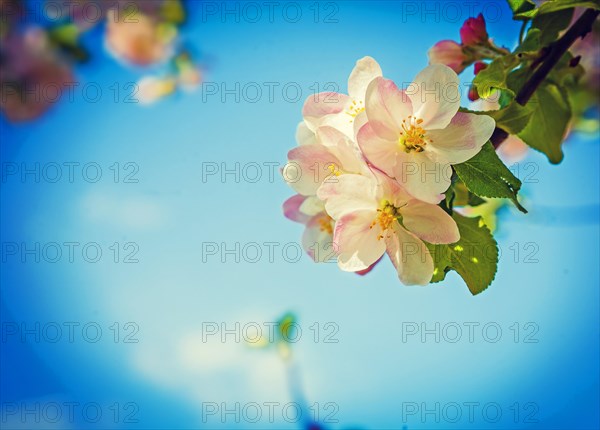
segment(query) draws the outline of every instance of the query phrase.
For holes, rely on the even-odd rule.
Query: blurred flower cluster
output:
[[[180,89],[189,90],[197,87],[201,80],[201,72],[187,48],[181,41],[180,32],[186,20],[186,12],[181,0],[117,0],[113,1],[91,0],[80,0],[73,2],[53,2],[44,7],[44,2],[28,2],[21,0],[0,0],[0,76],[1,95],[0,108],[10,122],[35,120],[57,102],[66,87],[76,83],[75,72],[76,65],[87,61],[90,57],[92,49],[83,43],[85,32],[101,31],[105,47],[113,57],[128,67],[134,67],[144,73],[150,68],[159,75],[142,76],[138,84],[137,96],[140,103],[151,103]]]

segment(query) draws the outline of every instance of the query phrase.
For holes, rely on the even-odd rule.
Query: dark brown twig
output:
[[[594,22],[600,12],[592,9],[587,9],[567,31],[563,36],[548,46],[542,62],[532,75],[519,91],[515,99],[516,102],[523,106],[528,102],[536,90],[548,75],[561,58],[578,38],[582,38],[591,31]],[[508,137],[508,133],[502,129],[496,127],[492,136],[490,139],[494,147],[498,148],[503,141]]]

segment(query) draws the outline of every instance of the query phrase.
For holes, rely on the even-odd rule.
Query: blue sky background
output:
[[[444,282],[423,288],[401,286],[387,260],[365,278],[339,271],[334,264],[315,265],[305,255],[297,262],[289,262],[280,254],[284,244],[298,243],[303,228],[283,218],[280,204],[293,193],[278,176],[270,182],[266,166],[256,183],[202,176],[203,162],[234,168],[236,163],[285,162],[306,96],[332,81],[346,90],[346,80],[356,60],[368,54],[379,61],[387,78],[408,83],[427,63],[426,50],[440,39],[458,39],[459,24],[470,15],[467,2],[354,2],[318,3],[320,13],[332,13],[337,22],[314,22],[314,5],[298,2],[303,15],[295,24],[282,16],[282,7],[276,8],[272,23],[266,15],[256,23],[208,14],[194,1],[184,36],[206,64],[205,82],[233,88],[259,84],[265,92],[256,103],[201,92],[177,95],[149,108],[123,102],[128,91],[123,90],[115,104],[112,84],[122,87],[137,80],[141,71],[119,66],[102,48],[94,49],[94,60],[76,70],[81,83],[97,83],[104,93],[97,103],[87,102],[79,90],[35,123],[14,126],[1,119],[2,163],[99,163],[103,176],[96,184],[83,180],[77,168],[74,182],[40,183],[11,176],[1,183],[2,243],[97,242],[104,252],[99,263],[86,263],[77,250],[73,264],[64,256],[57,262],[24,262],[3,252],[1,282],[3,327],[1,384],[3,428],[50,428],[298,428],[276,411],[274,424],[264,418],[256,424],[202,415],[203,404],[291,403],[284,366],[273,351],[256,350],[231,340],[202,342],[203,323],[262,323],[274,321],[289,309],[297,314],[303,333],[294,348],[307,400],[325,416],[327,402],[338,405],[332,429],[469,428],[598,429],[599,295],[599,137],[572,136],[564,146],[565,162],[554,167],[536,152],[520,164],[528,216],[505,208],[497,235],[501,256],[496,280],[487,291],[473,298],[459,276],[451,273]],[[76,411],[74,420],[34,423],[8,413],[6,408],[69,402],[101,404],[103,415],[97,424]],[[87,342],[76,328],[74,341],[69,343],[66,330],[55,344],[29,334],[27,343],[5,333],[13,322],[27,325],[73,322],[98,324],[104,330],[98,343]],[[255,263],[208,255],[203,263],[202,243],[278,243],[272,263],[265,254]],[[503,2],[473,2],[476,13],[488,13],[488,30],[498,44],[513,47],[518,30]],[[428,328],[455,322],[464,329],[457,343],[414,336],[402,339],[406,323],[426,324]],[[437,402],[453,418],[450,404],[461,404],[462,418],[455,423],[442,417],[402,414],[410,404],[433,410]],[[118,242],[124,259],[124,243],[136,242],[138,264],[114,263],[110,245]],[[122,174],[128,161],[138,165],[137,183],[115,183],[110,167],[117,161]],[[502,328],[501,338],[495,343],[484,340],[483,325]],[[285,98],[281,90],[287,83],[303,89],[296,102]],[[336,343],[323,343],[323,336],[333,330],[325,323],[337,323]],[[86,35],[88,46],[102,47],[100,31]],[[482,407],[497,403],[503,416],[493,423],[494,408],[482,416]],[[478,323],[471,343],[464,323]],[[279,83],[271,102],[265,82]],[[464,403],[478,402],[471,421]],[[134,344],[121,341],[138,326]],[[315,323],[321,329],[319,343],[313,339]],[[120,329],[118,343],[111,328],[116,321]],[[112,406],[116,401],[121,414],[115,421]],[[473,73],[467,69],[462,78],[468,83]],[[123,422],[128,412],[138,423]],[[421,14],[425,7],[440,13]]]

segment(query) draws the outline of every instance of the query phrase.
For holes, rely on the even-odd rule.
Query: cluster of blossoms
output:
[[[399,279],[406,285],[426,285],[431,281],[434,269],[433,260],[425,243],[448,244],[457,242],[461,237],[454,219],[438,205],[451,184],[451,166],[468,160],[477,154],[490,137],[495,127],[495,121],[489,116],[459,112],[460,97],[458,76],[449,66],[434,63],[422,70],[407,88],[401,89],[392,81],[385,78],[378,63],[371,56],[358,60],[348,80],[348,94],[321,93],[308,97],[303,108],[303,120],[298,126],[296,135],[298,146],[288,153],[288,162],[283,171],[284,178],[298,194],[284,202],[284,214],[290,219],[304,224],[303,248],[315,261],[321,262],[335,255],[341,270],[365,274],[387,253],[398,272]]]

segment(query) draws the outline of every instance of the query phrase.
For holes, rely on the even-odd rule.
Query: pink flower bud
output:
[[[474,45],[487,42],[489,36],[487,34],[485,21],[483,15],[479,14],[477,18],[468,18],[464,23],[460,30],[461,41],[463,45],[468,46]]]
[[[444,40],[437,43],[428,51],[429,63],[432,64],[443,64],[453,69],[457,74],[463,71],[468,61],[468,56],[464,53],[460,44],[450,40]]]

